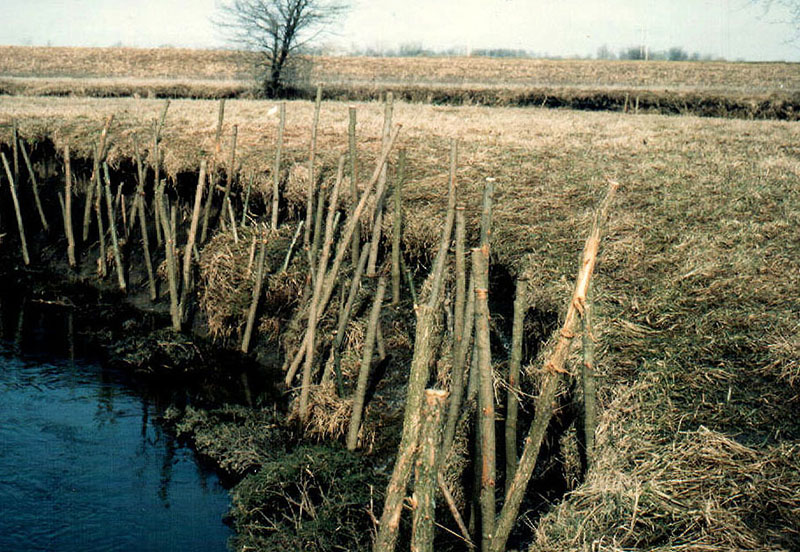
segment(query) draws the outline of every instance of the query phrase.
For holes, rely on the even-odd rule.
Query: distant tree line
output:
[[[716,57],[707,54],[703,54],[696,52],[689,53],[684,48],[678,47],[673,47],[666,50],[650,50],[645,46],[641,45],[624,48],[617,53],[613,52],[606,44],[597,49],[596,59],[603,60],[642,60],[665,61],[724,61],[724,58]]]
[[[427,48],[420,42],[409,42],[401,44],[395,48],[383,48],[377,47],[355,48],[350,51],[349,55],[373,57],[442,57],[461,56],[518,59],[592,59],[592,56],[553,56],[523,49],[503,48],[481,48],[469,49],[465,47],[454,47],[438,50]],[[681,47],[674,47],[661,51],[652,51],[643,46],[631,46],[614,53],[606,44],[598,49],[594,59],[603,60],[640,60],[669,61],[702,61],[725,60],[697,52],[690,53]]]

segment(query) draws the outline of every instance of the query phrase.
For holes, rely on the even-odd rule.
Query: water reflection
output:
[[[230,531],[221,521],[230,504],[227,495],[214,474],[199,467],[192,453],[182,446],[157,423],[164,405],[157,397],[133,391],[118,374],[80,356],[72,317],[69,312],[37,309],[33,301],[11,301],[6,297],[0,303],[0,513],[0,550],[57,550],[61,552],[92,550],[160,551],[167,550],[224,551]]]

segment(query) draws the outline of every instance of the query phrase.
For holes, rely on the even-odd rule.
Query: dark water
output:
[[[48,339],[52,326],[24,323],[25,307],[17,313],[19,324],[10,324],[15,317],[3,312],[0,339],[0,551],[24,550],[59,551],[225,551],[230,529],[221,521],[229,506],[229,497],[214,474],[198,465],[191,451],[181,446],[159,426],[158,419],[164,407],[163,402],[126,384],[121,376],[88,359],[69,357],[75,350],[72,340],[57,334]]]

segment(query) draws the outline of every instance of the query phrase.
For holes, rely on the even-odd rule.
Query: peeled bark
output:
[[[529,481],[535,467],[541,445],[553,413],[556,395],[561,378],[566,371],[564,367],[571,343],[576,331],[580,312],[584,312],[588,287],[593,273],[600,242],[602,229],[607,218],[610,205],[618,186],[617,182],[611,182],[606,196],[595,215],[591,232],[586,241],[574,291],[555,347],[544,365],[544,374],[532,424],[531,424],[517,469],[506,496],[506,500],[496,524],[495,533],[490,550],[492,552],[503,552],[509,535],[514,524]]]
[[[426,389],[422,414],[422,426],[415,472],[415,487],[412,499],[413,508],[411,552],[433,552],[435,521],[435,495],[437,486],[438,454],[442,432],[441,419],[447,397],[447,392],[442,390]]]

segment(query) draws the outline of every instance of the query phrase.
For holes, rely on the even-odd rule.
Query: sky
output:
[[[394,49],[403,44],[419,44],[428,49],[514,48],[552,56],[593,56],[603,44],[614,52],[643,43],[655,51],[677,46],[685,50],[733,60],[766,61],[800,61],[800,40],[796,40],[798,27],[787,23],[788,14],[777,5],[766,13],[762,5],[753,5],[751,0],[516,0],[352,0],[352,9],[322,41],[340,49]],[[160,46],[215,48],[231,46],[211,22],[220,0],[0,0],[0,45],[109,46],[155,47]]]

